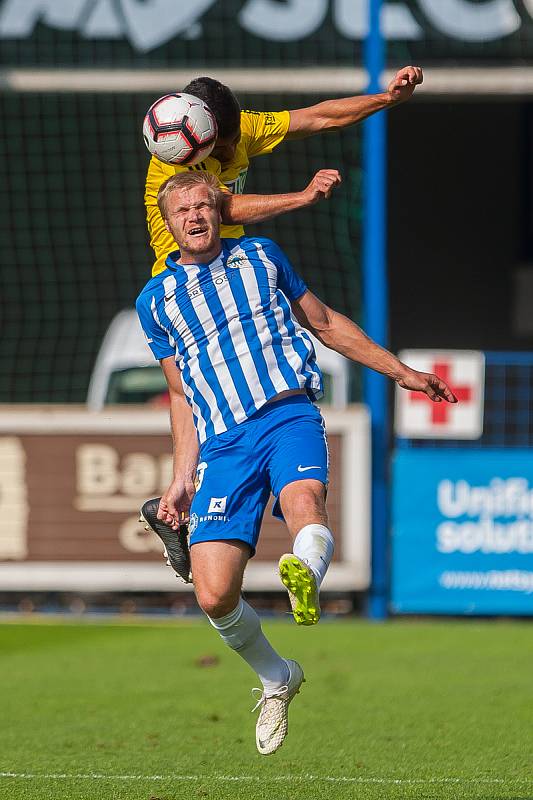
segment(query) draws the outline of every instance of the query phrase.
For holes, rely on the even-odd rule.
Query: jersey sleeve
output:
[[[288,111],[274,112],[242,111],[241,116],[241,128],[242,136],[247,138],[247,153],[249,158],[269,153],[284,140],[289,127],[290,115]]]
[[[145,186],[145,198],[146,215],[150,244],[154,251],[156,260],[152,272],[154,276],[165,269],[165,262],[168,255],[178,248],[172,236],[167,230],[157,204],[157,198],[160,187],[168,178],[175,174],[187,172],[196,169],[211,172],[219,179],[219,186],[221,190],[227,191],[226,187],[220,180],[220,164],[216,159],[208,158],[200,164],[193,167],[167,164],[152,156],[148,168]]]
[[[136,308],[139,320],[147,342],[153,354],[155,359],[159,360],[171,356],[175,356],[175,348],[171,346],[168,334],[165,329],[161,326],[152,312],[150,305],[152,295],[144,292],[137,299],[136,304]]]
[[[270,240],[266,240],[263,246],[266,254],[276,265],[278,270],[278,286],[283,292],[289,300],[298,300],[307,290],[307,286],[300,276],[296,273],[288,258],[278,245]]]

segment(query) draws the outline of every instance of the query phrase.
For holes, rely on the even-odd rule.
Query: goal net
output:
[[[40,91],[0,91],[1,156],[4,167],[0,214],[3,241],[1,310],[4,334],[0,343],[1,402],[83,402],[98,349],[108,324],[119,310],[133,306],[137,294],[150,275],[152,260],[145,224],[143,192],[149,157],[141,136],[142,119],[150,103],[167,89],[161,87],[148,91],[107,91],[105,73],[87,73],[92,85],[102,84],[99,91],[68,90],[69,71],[50,74],[49,82],[64,80],[62,91],[46,91],[46,75],[36,72],[44,86]],[[278,240],[312,290],[330,304],[357,319],[359,311],[359,287],[360,131],[281,144],[271,156],[253,159],[245,191],[260,193],[282,192],[304,188],[316,170],[325,167],[341,169],[345,185],[328,201],[248,230]],[[276,110],[296,108],[317,102],[330,94],[281,93],[278,86],[273,92],[237,91],[243,109]]]

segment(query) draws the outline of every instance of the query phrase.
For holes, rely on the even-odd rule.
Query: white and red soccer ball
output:
[[[191,166],[197,164],[208,156],[214,147],[217,136],[217,126],[214,116],[206,104],[200,99],[186,93],[172,93],[164,96],[155,101],[146,114],[143,126],[143,136],[148,150],[163,162]]]

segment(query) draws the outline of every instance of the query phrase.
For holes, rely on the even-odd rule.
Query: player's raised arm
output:
[[[224,224],[247,224],[260,222],[287,212],[310,206],[322,199],[328,199],[333,189],[339,186],[342,180],[339,171],[332,169],[319,170],[304,190],[297,192],[273,195],[257,195],[253,194],[235,195],[226,192],[222,193],[221,217]]]
[[[421,67],[407,66],[397,71],[385,92],[372,95],[364,95],[328,100],[309,107],[294,110],[290,110],[290,122],[286,139],[299,139],[318,133],[338,130],[358,123],[375,113],[382,110],[399,104],[409,99],[415,90],[416,86],[423,82],[423,73]]]
[[[405,389],[424,392],[430,399],[436,402],[444,401],[455,403],[457,399],[444,381],[435,375],[416,371],[406,365],[395,356],[368,337],[352,320],[328,307],[308,290],[298,300],[292,301],[292,309],[300,324],[309,330],[328,347],[350,359],[389,377]]]

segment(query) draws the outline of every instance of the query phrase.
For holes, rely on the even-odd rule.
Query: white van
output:
[[[166,382],[159,364],[155,360],[147,344],[134,309],[127,309],[118,313],[111,322],[102,342],[94,367],[88,391],[87,406],[92,411],[100,411],[107,404],[125,404],[153,402],[167,397]],[[317,359],[324,377],[324,397],[322,402],[339,409],[345,408],[348,403],[349,379],[349,361],[341,355],[329,349],[310,334],[316,351]]]

